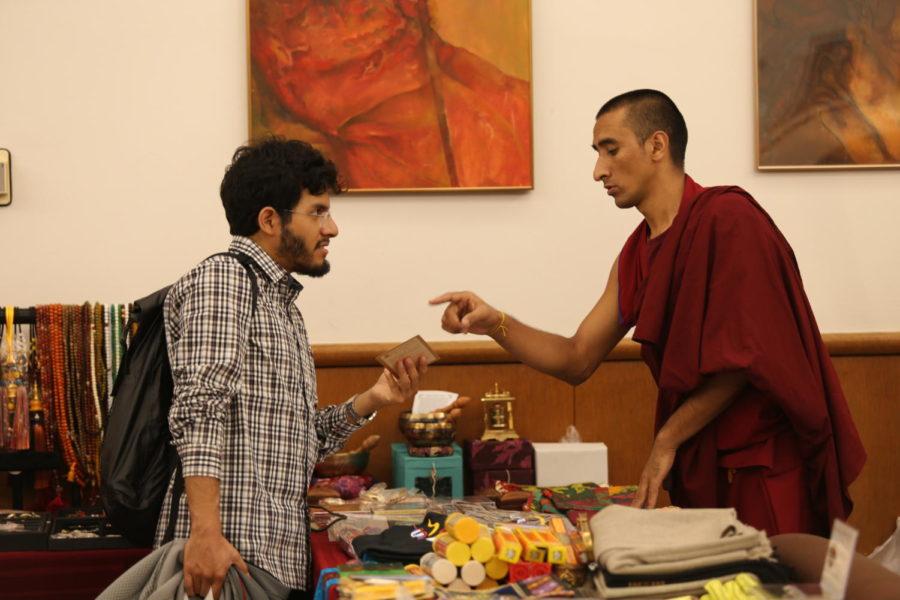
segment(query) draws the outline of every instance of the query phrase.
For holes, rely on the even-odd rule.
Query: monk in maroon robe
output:
[[[631,327],[659,388],[654,446],[643,471],[635,505],[653,507],[664,481],[674,504],[685,507],[735,507],[741,520],[773,535],[790,532],[827,534],[834,518],[846,519],[853,507],[847,489],[864,465],[865,453],[805,294],[794,253],[771,219],[749,194],[737,187],[702,188],[683,172],[688,131],[680,112],[670,98],[654,90],[638,90],[615,97],[602,107],[594,124],[592,146],[598,154],[594,175],[620,208],[636,208],[645,216],[613,264],[604,293],[573,336],[565,337],[537,330],[496,309],[471,292],[450,292],[432,300],[433,304],[449,302],[442,319],[445,331],[488,334],[524,363],[576,385],[588,378]]]

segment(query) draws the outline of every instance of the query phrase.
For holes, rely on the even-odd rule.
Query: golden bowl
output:
[[[456,429],[455,421],[449,418],[447,413],[438,412],[412,415],[408,410],[400,414],[399,422],[401,431],[409,444],[416,447],[443,446],[452,444]]]
[[[369,461],[369,451],[359,451],[357,452],[342,452],[333,454],[328,456],[316,465],[314,472],[317,477],[324,478],[336,477],[344,475],[360,475],[366,468]]]

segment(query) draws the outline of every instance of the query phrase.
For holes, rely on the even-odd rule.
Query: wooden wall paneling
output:
[[[610,483],[616,485],[637,484],[642,470],[653,442],[656,395],[656,386],[649,371],[642,361],[612,361],[603,363],[597,371],[585,382],[575,388],[575,407],[576,425],[584,441],[597,441],[605,443],[608,448],[609,475]]]
[[[366,436],[377,433],[382,437],[379,444],[370,454],[370,461],[367,471],[380,481],[386,481],[390,484],[391,472],[390,443],[403,441],[398,426],[398,418],[404,407],[394,406],[380,410],[374,421],[355,433],[346,444],[345,449],[351,449],[359,445]],[[317,368],[317,382],[320,407],[343,402],[353,395],[369,388],[376,382],[381,372],[381,367],[349,367],[345,368]]]
[[[897,440],[900,434],[900,356],[843,356],[834,358],[834,363],[856,425],[868,455],[867,461],[859,477],[849,489],[855,506],[848,522],[860,530],[858,550],[866,554],[885,540],[895,529],[900,510],[900,447]]]

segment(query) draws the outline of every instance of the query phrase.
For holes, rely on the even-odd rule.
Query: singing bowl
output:
[[[456,423],[445,413],[430,413],[418,415],[412,415],[408,410],[400,414],[400,429],[409,444],[416,447],[435,446],[443,446],[452,444],[456,429]]]
[[[360,475],[366,468],[369,461],[369,451],[359,451],[357,452],[341,452],[330,455],[316,465],[314,472],[316,476],[323,478],[334,477],[345,475]]]

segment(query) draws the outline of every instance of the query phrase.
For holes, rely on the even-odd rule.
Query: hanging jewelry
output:
[[[54,408],[54,391],[51,354],[52,342],[49,324],[49,312],[47,306],[35,306],[36,322],[36,344],[37,364],[39,383],[38,392],[42,395],[44,420],[46,428],[46,450],[51,452],[55,450],[56,428],[55,418],[52,418]]]
[[[34,451],[44,453],[48,452],[46,419],[42,399],[37,344],[37,312],[35,308],[35,324],[29,328],[28,351],[27,355],[28,361],[28,384],[30,392],[30,398],[28,410],[31,447]],[[50,489],[52,477],[50,470],[38,470],[33,473],[34,489],[39,490]]]
[[[6,305],[5,311],[6,357],[3,363],[3,381],[6,394],[3,419],[1,425],[4,430],[3,437],[5,442],[4,447],[17,450],[18,442],[13,427],[17,407],[18,391],[21,374],[17,360],[14,340],[15,336],[14,317],[15,307]]]
[[[58,434],[58,442],[63,451],[63,457],[68,467],[67,480],[83,486],[83,481],[76,457],[71,433],[69,429],[68,412],[68,390],[66,374],[66,356],[63,332],[64,324],[64,311],[62,305],[56,304],[48,307],[50,319],[50,331],[52,339],[52,371],[54,382],[54,405]]]
[[[89,336],[88,340],[89,352],[89,378],[91,385],[91,392],[94,405],[97,428],[98,432],[102,430],[102,412],[97,380],[97,345],[96,340],[97,333],[95,323],[95,317],[93,308],[87,303],[89,327]]]

